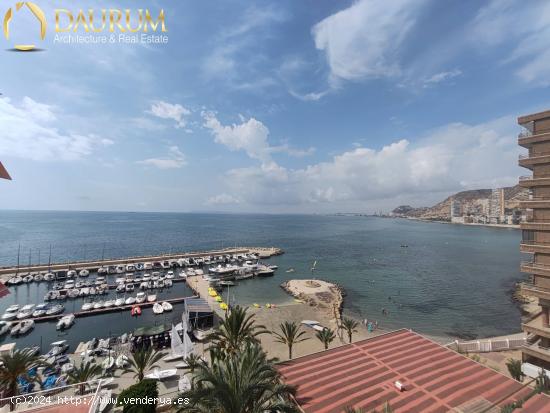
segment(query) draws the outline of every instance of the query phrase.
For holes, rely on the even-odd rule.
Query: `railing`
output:
[[[533,135],[533,134],[530,130],[526,129],[523,129],[518,135],[518,139],[529,137]]]
[[[97,394],[101,387],[101,379],[97,379],[86,382],[78,383],[30,393],[22,394],[17,396],[0,399],[0,407],[12,404],[14,411],[23,411],[44,409],[50,406],[65,404],[73,405],[73,406],[94,404]],[[84,394],[80,394],[83,385],[85,390]],[[87,399],[95,399],[90,403]]]
[[[544,156],[548,156],[550,155],[550,151],[543,151],[545,152],[532,153],[524,154],[520,154],[518,157],[519,160],[527,159],[532,158],[540,157]]]
[[[519,179],[519,181],[523,181],[530,180],[534,179],[533,176],[520,176]]]
[[[465,342],[459,342],[458,340],[448,345],[449,347],[454,349],[459,352],[469,353],[472,352],[485,352],[502,351],[514,349],[519,349],[527,343],[527,338],[513,338],[511,339],[497,339],[481,340]]]
[[[540,269],[549,270],[550,272],[550,263],[546,264],[542,263],[538,263],[533,261],[521,261],[520,265],[522,266],[526,266]]]
[[[537,286],[531,283],[523,282],[524,283],[520,283],[520,289],[523,290],[523,289],[531,291],[536,293],[540,293],[550,295],[550,291],[548,289],[544,289]]]

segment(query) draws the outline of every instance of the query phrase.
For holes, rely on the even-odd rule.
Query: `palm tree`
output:
[[[211,334],[210,337],[214,345],[227,354],[232,354],[237,352],[247,343],[259,343],[258,336],[268,332],[263,325],[256,325],[252,315],[247,313],[247,309],[236,305],[227,315],[221,323],[218,330]]]
[[[343,318],[342,323],[340,327],[341,329],[345,330],[348,336],[349,342],[350,344],[352,341],[352,336],[354,332],[357,332],[358,322],[350,318]]]
[[[163,353],[159,352],[155,350],[151,347],[150,347],[146,349],[141,349],[133,353],[129,360],[130,366],[128,370],[134,372],[138,382],[143,380],[145,371],[157,366],[156,363],[163,357]]]
[[[329,346],[330,343],[334,340],[336,336],[333,330],[326,328],[321,331],[316,332],[316,337],[324,344],[325,350],[327,350]]]
[[[217,359],[212,361],[211,365],[203,362],[198,365],[193,378],[194,386],[189,390],[182,393],[180,397],[189,399],[189,403],[181,406],[178,412],[209,413],[262,413],[268,411],[275,411],[283,413],[295,413],[300,412],[292,400],[295,394],[295,387],[282,383],[280,375],[274,366],[273,361],[268,359],[258,343],[246,343],[239,352],[229,354],[223,359]]]
[[[292,359],[292,353],[293,345],[307,340],[310,338],[303,337],[306,333],[303,331],[299,331],[300,327],[294,322],[285,321],[284,323],[280,324],[279,329],[280,327],[281,333],[273,332],[277,342],[285,344],[288,346],[289,359]]]
[[[102,368],[101,366],[90,361],[86,361],[85,364],[83,361],[79,366],[75,366],[74,370],[69,374],[69,381],[72,383],[81,383],[79,387],[79,393],[83,396],[85,389],[85,382],[89,381],[98,376],[102,374]]]
[[[198,366],[201,362],[203,362],[202,358],[194,353],[192,353],[183,359],[186,366],[184,369],[189,371],[193,375],[194,371]]]
[[[32,349],[25,349],[21,350],[16,350],[11,353],[3,354],[0,358],[0,382],[1,388],[5,389],[5,396],[10,397],[19,395],[18,378],[21,378],[30,383],[38,381],[37,376],[29,376],[28,371],[34,367],[48,365],[40,359],[37,355],[33,354]],[[10,410],[13,410],[14,406],[13,402],[10,398]]]
[[[506,363],[506,365],[510,374],[512,378],[518,381],[522,381],[523,372],[522,374],[521,366],[522,364],[520,360],[510,358]]]

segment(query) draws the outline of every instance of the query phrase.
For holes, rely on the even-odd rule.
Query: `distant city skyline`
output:
[[[164,8],[170,41],[165,45],[94,44],[88,45],[54,44],[50,37],[44,51],[33,53],[8,53],[9,43],[2,37],[2,83],[0,87],[0,160],[14,180],[0,180],[0,209],[28,209],[184,212],[191,211],[293,213],[365,212],[389,211],[399,205],[429,206],[460,190],[514,186],[522,172],[517,165],[518,115],[549,109],[550,63],[550,3],[543,1],[469,1],[443,4],[434,0],[358,1],[335,2],[324,0],[253,2],[233,0],[218,3],[118,0],[116,7]],[[59,6],[56,1],[39,2],[47,14]],[[98,7],[96,1],[83,0],[76,7],[84,9]]]

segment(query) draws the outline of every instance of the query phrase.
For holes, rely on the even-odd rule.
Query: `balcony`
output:
[[[531,197],[527,200],[519,202],[519,207],[523,209],[550,209],[550,197]],[[537,222],[539,221],[541,220],[537,220]]]
[[[522,323],[522,330],[525,332],[534,334],[539,336],[550,337],[550,327],[543,325],[543,320],[542,314],[540,314],[525,323]]]
[[[542,152],[525,154],[520,154],[518,157],[520,167],[521,166],[532,170],[533,166],[541,164],[546,164],[550,163],[550,151],[546,151]],[[549,138],[550,140],[550,133]]]
[[[544,289],[534,285],[535,284],[529,283],[522,283],[520,284],[521,292],[522,294],[528,296],[546,299],[550,300],[550,289]]]
[[[542,241],[528,240],[522,240],[520,244],[520,251],[524,253],[546,253],[550,254],[550,243],[540,242]]]
[[[533,144],[545,142],[550,141],[550,132],[535,134],[528,130],[518,135],[518,144],[523,147],[528,148]]]
[[[545,361],[550,362],[550,348],[540,346],[540,340],[533,344],[527,344],[521,347],[522,354],[523,353],[531,356]]]
[[[546,276],[550,276],[550,264],[542,264],[532,261],[522,261],[520,265],[520,270],[521,272],[534,274]]]
[[[530,176],[520,176],[519,179],[519,185],[523,187],[529,188],[539,186],[550,186],[550,177],[534,178],[536,177]]]

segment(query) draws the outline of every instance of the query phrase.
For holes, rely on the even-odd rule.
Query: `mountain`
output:
[[[403,205],[396,208],[392,211],[392,215],[396,216],[417,218],[435,220],[450,220],[451,199],[460,204],[463,215],[488,215],[490,200],[492,193],[492,189],[478,189],[459,192],[446,198],[446,199],[431,207],[412,207],[408,205]],[[528,190],[517,185],[516,186],[503,188],[504,192],[504,202],[506,210],[513,210],[519,208],[519,201],[528,199]]]

